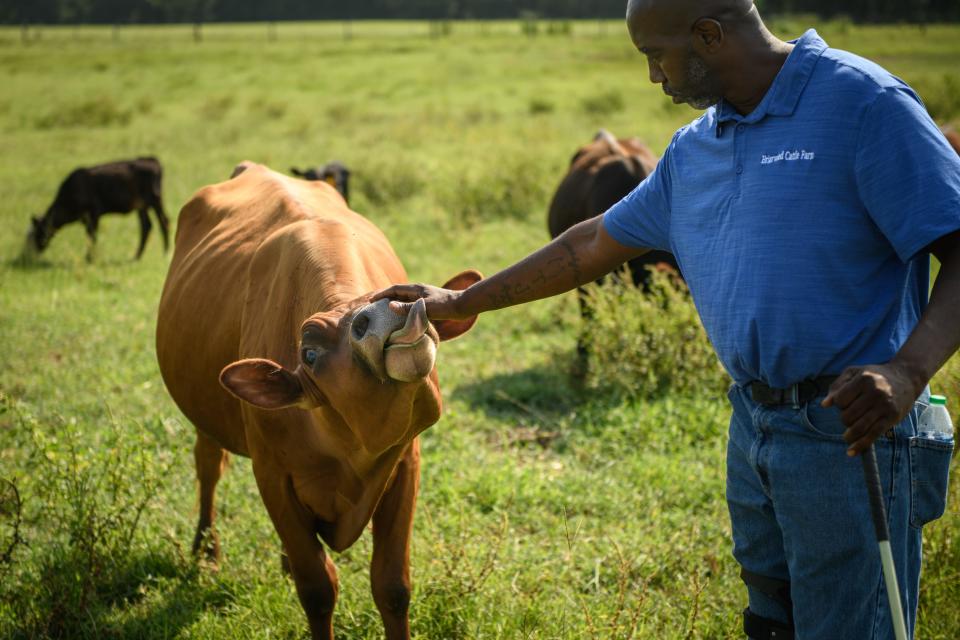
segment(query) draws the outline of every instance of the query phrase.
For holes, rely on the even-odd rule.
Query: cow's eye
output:
[[[302,353],[302,358],[305,363],[312,366],[317,360],[318,354],[316,349],[304,349]]]

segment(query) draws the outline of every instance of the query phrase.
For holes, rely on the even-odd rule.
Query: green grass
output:
[[[250,158],[278,168],[342,159],[354,170],[353,207],[383,228],[415,280],[438,282],[468,266],[490,274],[544,243],[546,205],[575,148],[601,127],[645,139],[658,153],[694,112],[674,106],[646,81],[646,68],[618,23],[573,23],[572,34],[522,36],[519,23],[453,24],[451,37],[431,38],[426,23],[356,23],[348,40],[341,24],[280,24],[272,42],[264,25],[205,26],[203,43],[193,43],[190,27],[121,28],[47,29],[25,46],[17,29],[0,30],[0,186],[0,476],[15,483],[23,503],[18,545],[0,569],[0,637],[258,638],[306,636],[306,625],[291,584],[279,571],[279,544],[261,504],[247,460],[235,458],[218,491],[224,561],[216,574],[186,558],[196,516],[192,458],[193,430],[169,399],[158,374],[153,345],[156,306],[168,263],[155,230],[142,261],[131,262],[138,234],[135,217],[109,216],[102,221],[97,261],[87,265],[84,233],[77,224],[60,232],[38,267],[15,265],[31,214],[44,211],[61,179],[75,166],[142,154],[156,154],[165,165],[164,194],[171,217],[196,188],[225,179],[237,161]],[[734,638],[746,597],[732,559],[723,493],[726,403],[718,394],[679,395],[623,402],[573,388],[568,380],[578,328],[576,300],[567,296],[485,316],[469,336],[442,347],[439,364],[447,408],[443,419],[423,435],[424,469],[413,547],[413,632],[426,638]],[[917,86],[939,91],[943,77],[956,83],[960,27],[860,27],[838,23],[821,29],[830,43],[872,57]],[[960,638],[960,503],[954,498],[944,519],[929,526],[919,639]],[[337,558],[342,589],[335,622],[340,638],[380,638],[380,622],[368,590],[369,535]],[[7,485],[1,485],[0,559],[14,521]],[[938,387],[952,396],[953,415],[960,415],[957,359]],[[806,25],[783,23],[784,35],[797,36]],[[937,99],[956,115],[949,88]]]

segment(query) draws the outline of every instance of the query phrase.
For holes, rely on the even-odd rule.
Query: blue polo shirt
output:
[[[816,375],[839,374],[846,366],[888,362],[912,332],[927,302],[930,243],[960,228],[960,160],[925,110],[919,98],[906,84],[869,60],[829,47],[812,29],[800,38],[763,100],[754,111],[743,117],[723,101],[677,132],[653,174],[604,214],[603,224],[612,237],[625,245],[669,250],[676,255],[710,339],[726,369],[740,385],[757,379],[779,388]]]

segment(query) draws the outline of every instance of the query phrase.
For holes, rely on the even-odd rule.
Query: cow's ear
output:
[[[294,373],[268,359],[244,359],[226,366],[220,373],[220,382],[225,389],[241,400],[260,408],[273,410],[297,406],[304,408],[310,408],[300,380]]]
[[[433,324],[441,340],[449,340],[458,337],[471,329],[478,319],[475,314],[469,318],[458,320],[442,320],[434,321]],[[454,290],[464,290],[483,279],[482,274],[475,270],[465,270],[444,283],[443,288]]]

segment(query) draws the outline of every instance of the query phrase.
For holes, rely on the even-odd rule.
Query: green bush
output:
[[[426,184],[417,167],[406,161],[387,162],[381,159],[360,159],[353,168],[353,174],[359,191],[371,205],[379,207],[404,201],[420,193]]]
[[[541,98],[532,98],[529,103],[529,113],[532,115],[546,114],[551,113],[555,110],[555,106],[553,102],[549,100]]]
[[[66,105],[58,107],[35,120],[35,127],[40,130],[59,128],[107,127],[115,125],[122,126],[127,125],[132,117],[131,110],[119,107],[109,96],[103,96],[79,103]]]
[[[539,16],[536,12],[524,11],[520,13],[521,31],[524,35],[532,37],[538,35],[540,29],[539,20]]]
[[[602,286],[592,284],[586,287],[592,316],[584,328],[584,340],[589,352],[586,385],[591,388],[625,398],[650,398],[668,392],[708,394],[712,397],[722,393],[730,383],[707,338],[687,289],[672,276],[652,269],[649,292],[633,286],[629,272],[626,268]]]
[[[625,101],[621,92],[614,89],[598,94],[589,96],[581,100],[581,106],[584,112],[590,115],[599,116],[604,116],[623,111],[625,107]]]
[[[473,226],[479,223],[505,219],[526,220],[533,214],[542,215],[546,207],[547,185],[553,186],[553,177],[544,176],[544,163],[522,155],[511,157],[505,154],[503,158],[480,162],[475,166],[484,168],[475,173],[467,169],[460,180],[446,180],[442,183],[448,187],[437,195],[440,206],[451,214],[454,220],[467,226]]]
[[[143,514],[158,492],[161,480],[169,467],[169,458],[146,446],[143,437],[130,436],[130,425],[111,424],[113,436],[95,445],[72,421],[60,425],[42,424],[28,416],[18,416],[18,427],[29,433],[32,444],[28,464],[31,471],[12,501],[6,491],[3,512],[4,527],[15,524],[10,542],[22,547],[5,559],[0,597],[0,608],[11,612],[19,624],[18,635],[58,637],[72,633],[89,622],[93,612],[136,595],[129,576],[133,570],[135,539]]]

